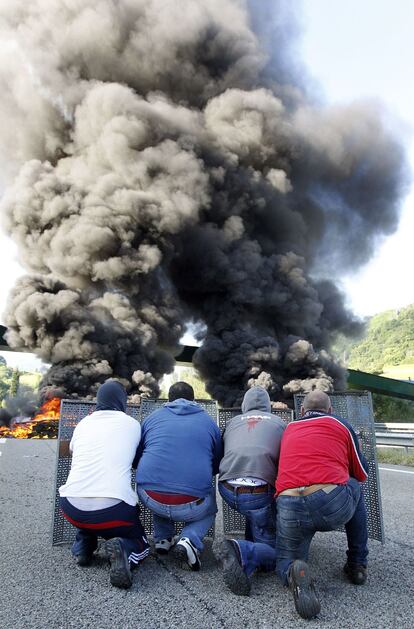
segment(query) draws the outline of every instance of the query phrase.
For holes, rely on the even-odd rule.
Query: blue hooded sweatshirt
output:
[[[199,497],[205,497],[211,489],[212,475],[217,474],[222,454],[222,441],[219,428],[209,415],[195,402],[182,399],[167,403],[160,409],[152,413],[142,424],[142,433],[136,478],[138,487],[160,492],[174,493]]]

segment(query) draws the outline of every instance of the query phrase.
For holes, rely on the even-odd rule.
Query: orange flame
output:
[[[60,407],[61,399],[57,397],[49,399],[41,406],[40,410],[35,416],[33,421],[35,422],[49,420],[55,420],[59,419],[60,413]]]
[[[46,425],[59,420],[60,412],[60,398],[55,397],[48,400],[42,405],[39,411],[32,420],[15,425],[13,428],[4,427],[0,427],[0,437],[12,437],[21,439],[28,438],[49,438],[49,435],[40,436],[33,431],[39,424]]]

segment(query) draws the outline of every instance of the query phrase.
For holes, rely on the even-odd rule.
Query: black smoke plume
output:
[[[4,408],[0,408],[0,427],[9,427],[12,419],[12,414]]]
[[[28,419],[33,417],[39,410],[38,402],[34,393],[29,388],[21,387],[23,390],[13,397],[6,397],[4,401],[5,407],[0,409],[0,425],[9,426],[13,418],[17,418]]]
[[[226,405],[235,403],[246,386],[257,381],[267,387],[274,399],[316,386],[327,390],[343,384],[343,370],[328,353],[335,333],[353,334],[360,325],[345,308],[336,277],[366,262],[380,238],[396,229],[400,200],[405,188],[406,162],[403,146],[390,127],[387,116],[377,105],[363,103],[327,108],[313,97],[293,52],[297,30],[291,2],[226,0],[66,0],[64,4],[48,0],[15,0],[2,4],[0,83],[2,88],[0,144],[8,187],[1,206],[4,227],[19,247],[21,261],[31,274],[17,282],[7,308],[8,341],[15,349],[28,349],[53,365],[41,386],[62,387],[67,394],[88,395],[107,377],[121,378],[133,393],[157,395],[159,378],[173,367],[173,357],[187,321],[204,327],[195,362],[212,395]]]

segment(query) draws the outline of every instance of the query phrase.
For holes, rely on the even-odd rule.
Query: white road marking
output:
[[[379,467],[380,470],[388,471],[393,472],[409,474],[414,474],[414,471],[401,470],[389,468]]]
[[[5,438],[0,438],[0,442],[1,444],[5,444],[7,441],[7,439]],[[1,457],[2,453],[0,450],[0,455]]]

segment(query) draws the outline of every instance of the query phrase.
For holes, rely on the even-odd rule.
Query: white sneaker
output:
[[[157,553],[158,554],[162,555],[166,555],[169,551],[175,544],[176,540],[176,536],[171,538],[167,538],[160,540],[157,542],[155,542],[155,549]]]
[[[199,556],[199,552],[187,536],[179,539],[174,549],[174,553],[176,557],[181,564],[187,563],[192,571],[199,571],[201,566],[201,562]]]

